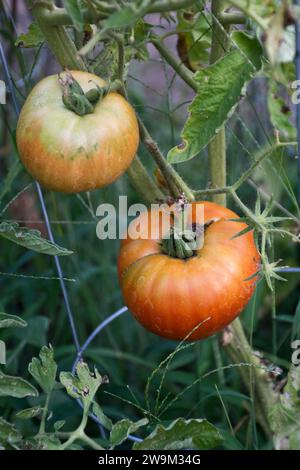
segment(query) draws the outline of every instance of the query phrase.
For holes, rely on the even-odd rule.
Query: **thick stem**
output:
[[[209,158],[210,174],[211,184],[213,188],[226,187],[226,139],[224,126],[222,126],[218,133],[208,145]],[[212,6],[213,21],[212,28],[212,41],[210,63],[214,63],[223,56],[228,47],[228,39],[227,34],[229,26],[220,27],[219,17],[222,12],[223,6],[223,2],[219,0],[212,0]],[[218,194],[213,195],[213,201],[219,204],[226,206],[226,193]]]
[[[151,37],[151,41],[160,54],[166,61],[176,72],[193,90],[197,92],[197,85],[193,77],[193,73],[181,62],[175,57],[163,43],[162,38],[152,35]]]
[[[65,68],[77,70],[87,70],[86,66],[83,60],[78,56],[76,48],[74,44],[63,26],[49,26],[45,20],[45,16],[52,11],[45,6],[37,3],[32,5],[32,13],[36,20],[51,50],[62,68]]]
[[[225,329],[221,337],[221,343],[224,349],[233,362],[237,363],[242,362],[252,364],[256,367],[250,368],[241,368],[240,371],[244,384],[247,386],[249,393],[253,392],[254,407],[257,413],[258,420],[265,432],[269,436],[271,435],[269,421],[269,413],[277,398],[276,394],[272,389],[272,384],[268,380],[267,373],[260,363],[260,359],[254,355],[248,342],[239,319],[236,319]]]
[[[168,185],[171,195],[175,198],[181,197],[182,192],[189,201],[194,201],[194,196],[193,192],[184,181],[176,171],[169,163],[162,154],[156,142],[152,138],[147,129],[141,120],[139,119],[140,132],[141,138],[144,143],[160,169]]]
[[[244,333],[240,320],[236,319],[221,335],[221,342],[232,361],[236,363],[243,362],[253,364],[254,366],[249,378],[249,373],[241,367],[241,373],[242,379],[250,394],[254,393],[254,405],[257,412],[257,418],[268,436],[270,435],[270,426],[268,420],[268,413],[274,401],[270,386],[267,381],[266,373],[257,367],[257,359],[253,354],[250,346]],[[218,188],[226,188],[226,140],[224,126],[208,146],[209,151],[210,173],[212,186]],[[219,20],[223,6],[223,2],[219,0],[212,0],[213,25],[212,32],[211,64],[222,57],[228,46],[228,26],[221,27]],[[217,194],[213,195],[214,201],[222,205],[226,205],[226,195],[227,189],[221,194]],[[233,196],[237,195],[233,189],[229,190]]]
[[[151,202],[164,200],[165,196],[159,189],[153,180],[152,180],[138,156],[136,156],[133,161],[131,165],[127,171],[127,174],[132,184],[139,194],[144,198],[146,202],[151,203]]]

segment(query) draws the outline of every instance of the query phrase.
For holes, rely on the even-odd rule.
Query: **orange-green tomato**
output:
[[[166,233],[164,219],[167,214],[155,218],[152,211],[143,213],[132,222],[142,235],[138,237],[123,239],[118,261],[119,277],[125,303],[138,321],[148,330],[160,336],[171,339],[182,340],[188,336],[188,340],[198,340],[217,333],[234,320],[249,301],[255,288],[260,257],[255,245],[252,231],[233,238],[248,226],[244,223],[228,220],[239,217],[230,210],[214,203],[205,201],[194,203],[190,216],[189,224],[195,223],[196,205],[204,204],[204,223],[214,220],[205,230],[203,246],[189,259],[180,259],[171,257],[162,251],[161,240]]]
[[[116,180],[130,165],[135,155],[139,142],[139,133],[137,120],[134,110],[126,100],[119,94],[115,92],[108,93],[103,99],[98,101],[92,113],[80,116],[66,108],[62,100],[62,93],[57,74],[47,77],[38,83],[30,93],[22,109],[17,128],[17,144],[21,160],[31,175],[44,187],[51,190],[67,193],[74,193],[93,190],[108,185]],[[105,86],[105,81],[90,73],[78,71],[71,71],[72,76],[78,81],[85,93],[97,85],[101,87]]]

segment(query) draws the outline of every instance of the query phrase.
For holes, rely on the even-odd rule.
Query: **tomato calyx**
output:
[[[59,74],[59,82],[61,86],[62,90],[62,99],[64,104],[66,108],[80,116],[93,113],[95,105],[110,91],[110,87],[106,87],[100,88],[97,84],[96,87],[91,89],[85,93],[82,88],[78,81],[74,78],[70,71],[66,70],[63,74]]]
[[[162,239],[161,244],[162,251],[169,256],[175,258],[183,259],[187,259],[192,257],[196,255],[197,240],[197,236],[196,232],[191,229],[187,229],[181,232],[175,228],[177,227],[171,227],[171,228],[165,237]]]
[[[199,251],[202,247],[204,242],[204,235],[207,228],[220,219],[215,218],[208,221],[204,224],[193,223],[189,225],[188,224],[184,230],[177,229],[179,228],[173,225],[166,235],[161,241],[160,245],[163,252],[164,253],[171,257],[181,259],[188,259],[194,256],[197,256]]]

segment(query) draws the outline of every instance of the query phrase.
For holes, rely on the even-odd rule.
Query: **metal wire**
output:
[[[90,335],[84,343],[78,352],[75,360],[72,366],[72,374],[74,375],[76,371],[77,364],[82,358],[85,351],[90,344],[98,335],[102,330],[116,319],[128,311],[128,307],[124,306],[112,314],[99,324],[96,328]],[[96,415],[90,412],[90,417],[93,421],[97,423],[102,431],[103,436],[103,427]],[[141,442],[141,439],[133,435],[128,435],[128,439],[134,442]],[[77,401],[80,407],[83,408],[82,402],[78,399]]]

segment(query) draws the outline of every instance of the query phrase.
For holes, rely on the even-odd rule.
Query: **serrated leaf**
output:
[[[34,407],[25,409],[24,409],[16,413],[15,417],[22,420],[26,420],[31,419],[38,416],[43,412],[43,408],[39,406]]]
[[[182,139],[182,143],[168,152],[168,160],[172,163],[178,163],[186,161],[196,156],[211,140],[230,116],[238,103],[246,83],[252,78],[261,65],[261,60],[262,50],[259,41],[255,38],[251,38],[243,32],[237,32],[232,35],[232,38],[237,47],[233,50],[229,52],[221,59],[212,65],[195,73],[194,79],[197,84],[198,92],[196,97],[193,101],[189,108],[189,115],[181,135]]]
[[[37,397],[38,393],[37,389],[27,381],[22,378],[18,377],[10,376],[3,374],[0,370],[0,397],[6,397],[23,398],[29,396]]]
[[[16,47],[24,47],[26,48],[37,47],[44,42],[44,36],[40,28],[37,23],[33,22],[29,27],[27,33],[24,33],[19,36],[15,42]]]
[[[84,23],[80,8],[79,1],[80,0],[63,0],[63,4],[67,12],[71,18],[73,23],[75,27],[78,31],[82,31]]]
[[[174,450],[187,449],[191,450],[196,449],[211,449],[221,444],[223,439],[218,429],[206,420],[204,419],[193,419],[187,420],[180,418],[173,422],[170,426],[166,427],[159,425],[154,430],[143,442],[134,444],[133,448],[136,450]]]
[[[108,430],[111,430],[113,425],[111,420],[105,415],[102,409],[99,405],[98,403],[94,402],[93,404],[92,411],[94,414],[96,416],[103,427]]]
[[[66,389],[68,394],[72,397],[78,399],[79,397],[82,401],[85,408],[89,408],[93,401],[98,389],[101,385],[107,381],[105,377],[102,377],[99,373],[96,368],[91,372],[87,364],[83,361],[79,361],[76,368],[76,375],[74,376],[69,372],[61,372],[60,376],[60,380]]]
[[[131,25],[135,23],[138,19],[142,17],[141,13],[142,12],[133,10],[133,8],[129,6],[127,6],[111,14],[108,19],[103,22],[103,28],[106,29],[112,29],[126,27]]]
[[[54,353],[52,347],[43,346],[39,354],[39,358],[33,358],[28,367],[29,372],[40,386],[45,393],[49,393],[54,388],[57,370],[57,365],[54,359]]]
[[[2,328],[6,328],[13,327],[11,328],[18,327],[26,327],[27,325],[26,321],[21,318],[17,316],[4,313],[0,313],[0,329]]]
[[[58,245],[42,237],[40,231],[21,227],[15,222],[7,222],[5,221],[0,223],[0,236],[28,249],[44,254],[51,255],[64,256],[72,254],[73,252],[61,247]]]
[[[295,126],[291,123],[292,112],[290,108],[285,101],[280,95],[280,91],[279,84],[273,80],[269,79],[268,96],[268,108],[271,122],[275,129],[279,131],[280,136],[281,140],[296,140],[296,131]]]
[[[136,422],[133,422],[127,419],[120,420],[120,421],[114,424],[111,430],[110,437],[110,442],[113,447],[119,445],[126,440],[129,434],[137,431],[139,428],[148,424],[148,419],[144,418]]]
[[[0,441],[8,442],[10,443],[14,443],[18,442],[22,440],[22,436],[15,426],[7,421],[0,417]]]

